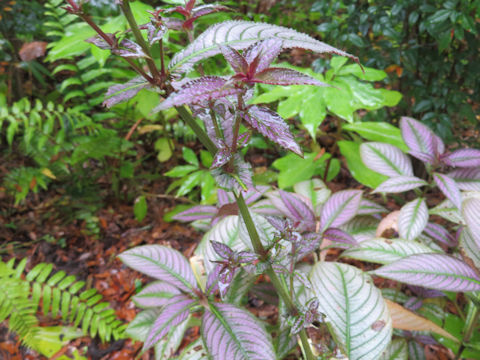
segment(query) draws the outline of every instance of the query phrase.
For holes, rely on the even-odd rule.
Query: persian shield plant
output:
[[[383,238],[381,215],[386,209],[363,197],[361,190],[346,190],[333,193],[318,178],[295,184],[293,192],[254,186],[251,166],[244,158],[242,149],[249,146],[250,133],[256,132],[283,148],[301,157],[303,152],[288,124],[266,105],[250,103],[255,84],[325,86],[322,82],[296,70],[271,65],[282,51],[293,47],[356,58],[309,36],[284,27],[246,21],[227,21],[213,25],[195,38],[195,19],[227,8],[215,5],[196,5],[194,0],[188,1],[185,5],[153,12],[149,24],[137,25],[127,0],[118,1],[132,30],[124,34],[106,34],[98,27],[76,2],[69,0],[67,10],[80,16],[99,33],[91,42],[125,59],[138,74],[138,78],[109,90],[108,106],[127,100],[144,87],[160,93],[163,100],[152,112],[175,108],[213,157],[210,172],[219,188],[217,205],[199,205],[175,216],[178,220],[193,221],[207,231],[190,262],[181,253],[166,246],[149,245],[132,248],[119,256],[126,265],[155,279],[133,298],[137,306],[144,309],[128,327],[127,334],[144,343],[143,351],[155,347],[157,358],[168,358],[176,353],[187,329],[199,325],[201,337],[177,355],[179,359],[280,359],[299,348],[307,360],[332,355],[339,351],[351,359],[372,359],[387,358],[405,347],[405,340],[399,338],[392,342],[393,329],[436,332],[445,337],[454,337],[431,321],[399,304],[396,295],[390,299],[374,285],[372,275],[385,277],[416,286],[428,296],[427,289],[471,292],[480,290],[480,278],[472,264],[477,260],[471,253],[469,263],[445,252],[435,241],[455,243],[449,232],[437,224],[429,223],[426,201],[420,196],[404,205],[396,221],[399,237]],[[464,226],[460,232],[465,252],[479,249],[474,214],[479,205],[475,196],[462,203],[459,184],[475,177],[476,152],[446,152],[442,142],[411,119],[401,128],[412,154],[429,164],[433,178],[425,180],[415,177],[411,163],[401,150],[382,144],[364,144],[361,154],[368,166],[393,179],[376,190],[384,192],[389,189],[410,190],[434,182],[461,211],[453,209]],[[277,324],[265,324],[244,307],[249,290],[258,289],[260,279],[267,280],[274,289],[273,302],[279,303]],[[333,247],[340,248],[341,257],[385,264],[369,273],[338,259],[327,261],[327,251]],[[207,75],[201,62],[218,55],[223,57],[232,69],[229,76]],[[317,347],[305,330],[309,328],[327,328],[334,340]],[[189,45],[174,54],[166,66],[166,55],[179,46],[165,35],[175,31],[183,32]],[[463,169],[466,173],[443,174],[443,165]],[[416,324],[399,325],[399,319],[415,319]],[[153,57],[152,47],[159,50],[160,60]],[[171,17],[176,12],[184,18]]]

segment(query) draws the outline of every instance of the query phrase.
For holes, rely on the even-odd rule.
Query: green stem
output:
[[[194,119],[190,113],[184,106],[179,107],[175,107],[181,117],[185,122],[194,132],[200,141],[207,149],[212,155],[216,155],[217,149],[215,145],[202,128],[196,123]]]
[[[468,305],[468,311],[464,329],[464,335],[460,346],[455,357],[455,360],[460,359],[461,355],[465,348],[467,344],[470,340],[474,330],[480,317],[480,312],[478,307],[470,301]]]
[[[259,255],[261,260],[266,260],[268,254],[262,244],[254,223],[241,192],[239,195],[235,195],[240,213],[244,221],[255,252]],[[288,292],[270,265],[269,265],[266,271],[266,273],[269,277],[272,284],[275,288],[279,296],[285,304],[289,313],[293,315],[298,314],[298,310],[290,297]],[[315,357],[312,352],[305,329],[302,329],[300,333],[301,342],[304,349],[307,360],[315,360]]]
[[[127,20],[137,42],[142,48],[144,52],[147,56],[146,61],[149,69],[152,75],[156,80],[161,81],[161,76],[153,60],[151,55],[150,48],[145,41],[143,37],[136,21],[130,7],[129,0],[122,0],[121,7],[123,12]]]
[[[216,136],[220,139],[224,138],[223,137],[214,111],[212,103],[210,101],[209,106],[210,114],[215,131]]]

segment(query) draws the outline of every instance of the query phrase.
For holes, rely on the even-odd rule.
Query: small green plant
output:
[[[167,190],[167,193],[174,189],[178,188],[175,194],[177,197],[184,196],[188,194],[192,194],[192,190],[198,187],[200,188],[200,198],[202,204],[213,204],[216,200],[216,190],[215,181],[209,169],[212,164],[212,158],[211,154],[203,150],[200,151],[200,161],[193,151],[193,150],[187,147],[183,147],[182,151],[184,160],[189,164],[187,165],[180,165],[165,173],[166,176],[174,178],[180,178],[172,183]]]
[[[93,288],[81,291],[85,285],[85,281],[77,281],[74,275],[68,276],[63,270],[52,274],[53,264],[40,263],[28,272],[24,271],[27,261],[26,257],[15,265],[15,258],[7,262],[0,261],[0,321],[8,320],[8,328],[17,334],[22,342],[27,346],[40,351],[42,329],[39,325],[37,314],[41,312],[44,315],[72,325],[81,328],[81,334],[93,337],[98,335],[102,341],[108,341],[123,338],[124,324],[116,317],[114,309],[109,308],[109,303],[101,302],[102,296]]]
[[[387,76],[385,72],[367,67],[362,69],[358,64],[344,65],[349,58],[343,57],[333,57],[330,63],[330,69],[324,74],[316,73],[310,69],[289,66],[287,67],[309,75],[330,86],[316,87],[296,85],[290,86],[275,86],[261,85],[265,92],[253,99],[253,103],[269,103],[278,101],[278,114],[286,119],[298,116],[302,125],[315,141],[318,128],[328,114],[332,115],[350,123],[358,120],[357,110],[363,109],[368,110],[377,110],[387,106],[396,106],[402,95],[398,92],[374,87],[371,82],[383,80]],[[285,68],[288,64],[282,64]]]

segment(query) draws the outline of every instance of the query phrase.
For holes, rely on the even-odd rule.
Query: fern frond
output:
[[[53,264],[40,263],[30,271],[26,273],[25,280],[21,278],[27,259],[23,259],[15,268],[13,259],[7,263],[0,262],[0,322],[9,318],[9,328],[17,333],[27,346],[35,336],[35,329],[38,325],[38,321],[35,315],[40,311],[46,316],[57,318],[81,328],[84,333],[94,337],[98,335],[102,341],[122,338],[125,326],[122,322],[116,318],[115,311],[109,307],[108,302],[101,302],[103,296],[93,288],[81,291],[85,285],[85,281],[77,281],[74,275],[69,276],[63,271],[53,272]]]
[[[0,262],[0,322],[8,319],[8,325],[10,330],[18,334],[23,343],[28,346],[35,337],[38,329],[38,321],[36,315],[36,308],[29,298],[29,284],[21,279],[19,272],[15,271],[20,268],[22,271],[26,261],[20,263],[16,270],[12,268],[13,262],[6,263]]]

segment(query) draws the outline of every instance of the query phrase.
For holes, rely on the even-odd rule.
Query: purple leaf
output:
[[[409,240],[413,240],[417,238],[422,232],[426,226],[428,221],[428,209],[424,199],[422,198],[418,198],[406,204],[401,208],[398,220],[399,235],[403,238]]]
[[[285,220],[279,217],[273,216],[266,216],[267,221],[277,230],[280,232],[284,232],[286,229],[287,225]]]
[[[235,88],[223,78],[214,76],[206,76],[191,81],[184,85],[177,91],[173,93],[152,111],[154,113],[175,106],[179,106],[187,104],[198,104],[203,102],[238,93],[240,89]]]
[[[178,295],[170,299],[169,303],[164,308],[152,326],[148,335],[144,343],[143,349],[146,350],[153,346],[163,338],[171,329],[184,321],[188,316],[191,308],[195,301],[183,295]]]
[[[290,334],[293,335],[295,335],[301,331],[304,327],[305,321],[305,317],[302,315],[301,315],[297,317],[290,330]]]
[[[331,227],[324,231],[323,236],[324,238],[329,240],[333,242],[346,244],[353,245],[357,245],[357,242],[352,236],[340,229]]]
[[[266,84],[286,86],[291,85],[304,85],[327,86],[331,86],[314,78],[302,73],[291,69],[283,68],[268,68],[256,74],[255,75],[254,79],[250,80],[253,82]]]
[[[301,48],[319,53],[334,53],[342,56],[346,56],[354,59],[358,62],[353,56],[304,34],[288,28],[264,23],[245,21],[227,21],[225,22],[216,24],[210,27],[196,38],[191,44],[181,51],[175,54],[169,64],[169,69],[173,72],[184,72],[192,68],[194,64],[203,59],[209,58],[220,53],[219,44],[228,45],[233,47],[238,50],[244,49],[261,40],[274,37],[282,41],[282,49],[297,48]],[[255,57],[256,54],[252,53],[251,58]],[[268,59],[272,58],[271,54]],[[247,58],[246,54],[243,55]]]
[[[436,157],[441,154],[437,152],[439,148],[443,148],[443,141],[441,145],[437,143],[442,141],[426,126],[413,118],[406,117],[402,117],[400,121],[400,126],[403,138],[410,150],[410,154],[424,161],[428,158],[430,163],[433,163]],[[420,156],[415,156],[418,154],[423,154]]]
[[[253,186],[251,165],[243,160],[240,154],[236,153],[233,157],[233,169],[228,169],[228,172],[221,168],[211,170],[211,174],[215,179],[219,187],[224,189],[228,191],[239,190],[247,190]]]
[[[189,292],[193,289],[198,288],[193,272],[186,258],[176,250],[164,246],[156,245],[145,245],[130,249],[119,255],[119,258],[129,267],[142,273],[152,277],[169,283],[184,291]]]
[[[246,251],[241,251],[237,254],[238,258],[238,263],[245,264],[251,263],[258,259],[258,255],[252,252]]]
[[[253,203],[261,197],[264,193],[270,189],[270,187],[268,186],[263,185],[259,185],[254,188],[250,188],[244,195],[245,201],[247,205],[249,205]]]
[[[257,42],[244,51],[244,56],[249,66],[249,74],[253,74],[261,72],[269,67],[270,65],[280,53],[282,50],[282,40],[278,38],[269,38],[262,41]]]
[[[254,128],[263,135],[272,141],[289,150],[303,157],[303,153],[299,146],[295,141],[293,136],[284,120],[279,115],[268,108],[254,105],[249,107],[247,112],[242,113],[243,118]]]
[[[308,226],[312,226],[315,222],[315,216],[312,210],[301,200],[296,196],[291,193],[281,190],[279,192],[280,198],[285,206],[287,211],[286,215],[293,220],[299,222],[304,223]]]
[[[230,149],[226,146],[219,149],[218,150],[215,155],[211,166],[211,169],[213,169],[221,167],[227,163],[229,161],[230,161],[233,155]]]
[[[126,83],[122,84],[116,84],[108,88],[107,92],[105,95],[106,99],[103,103],[103,105],[109,108],[115,105],[129,100],[137,94],[141,90],[150,86],[142,77],[136,77]]]
[[[145,25],[145,26],[147,30],[148,40],[150,46],[151,46],[156,42],[162,40],[167,28],[165,25],[161,24],[157,24],[156,27],[153,23],[149,23]]]
[[[216,264],[213,269],[209,272],[207,279],[205,290],[205,293],[208,297],[208,295],[213,294],[218,290],[219,290],[218,281],[219,283],[219,277],[220,273],[223,268],[223,264]]]
[[[141,291],[133,297],[133,301],[135,302],[136,306],[143,308],[156,307],[160,307],[168,304],[173,296],[181,294],[180,290],[176,287],[166,282],[157,281],[153,282],[147,286]]]
[[[234,253],[232,249],[228,246],[222,243],[215,241],[211,241],[212,246],[216,253],[222,258],[226,260],[230,258]]]
[[[344,190],[333,194],[326,202],[323,208],[320,220],[320,227],[321,231],[325,231],[328,227],[339,227],[349,221],[357,214],[362,197],[362,191],[358,190]]]
[[[124,57],[143,58],[148,57],[144,52],[141,46],[130,40],[126,39],[125,39],[121,41],[120,46],[126,49],[121,49],[117,48],[112,50],[112,53],[119,56]]]
[[[461,209],[462,197],[459,189],[455,181],[446,175],[438,173],[433,173],[433,177],[435,182],[444,195],[459,209]]]
[[[465,221],[467,226],[474,237],[480,244],[480,198],[473,197],[464,201],[463,204],[462,215]]]
[[[442,161],[449,166],[466,168],[473,167],[480,167],[480,150],[472,149],[459,149],[442,157]]]
[[[480,191],[480,168],[460,168],[456,169],[446,175],[452,178],[456,182],[459,189],[469,191]]]
[[[409,154],[414,157],[420,160],[425,163],[433,164],[435,161],[435,157],[432,155],[424,153],[413,151],[409,151]]]
[[[236,50],[232,48],[229,46],[225,46],[221,45],[220,47],[222,54],[227,61],[236,73],[243,73],[245,74],[248,70],[248,65],[246,61],[242,55]]]
[[[420,297],[425,298],[431,298],[442,297],[446,295],[441,291],[432,289],[428,289],[422,286],[409,285],[408,288],[413,291],[414,294]]]
[[[94,45],[103,50],[110,50],[112,49],[111,45],[104,40],[100,35],[96,35],[86,40],[85,41]],[[109,33],[106,34],[116,45],[116,41],[115,34]]]
[[[404,192],[410,190],[423,186],[428,185],[428,183],[421,179],[414,176],[397,176],[389,179],[385,181],[377,187],[373,193],[385,192],[394,193]]]
[[[422,307],[423,303],[422,299],[415,297],[411,297],[405,302],[404,307],[408,309],[408,310],[415,311]]]
[[[424,230],[424,233],[433,239],[450,247],[453,247],[457,245],[457,241],[455,239],[445,228],[438,224],[428,222]]]
[[[187,222],[206,219],[211,219],[215,216],[217,212],[217,208],[213,206],[203,205],[198,205],[177,214],[172,217],[174,220]]]
[[[192,29],[193,27],[193,22],[197,19],[203,16],[213,13],[218,12],[223,12],[231,11],[233,10],[225,6],[217,4],[206,4],[208,5],[203,5],[196,7],[192,10],[191,18],[185,21],[183,25],[184,28],[188,29]]]
[[[217,194],[218,202],[218,206],[221,207],[235,201],[235,199],[231,192],[229,193],[222,189],[218,189]]]
[[[214,303],[209,303],[213,311],[206,310],[202,319],[201,333],[208,355],[214,360],[275,360],[276,356],[272,345],[270,336],[265,330],[258,320],[249,312],[230,304]]]
[[[480,278],[475,271],[463,262],[451,256],[442,254],[419,254],[407,257],[390,264],[381,267],[371,272],[372,274],[413,285],[417,285],[439,290],[462,292],[480,290]]]
[[[360,152],[362,160],[367,167],[377,172],[390,177],[405,176],[413,176],[413,169],[409,158],[398,148],[392,145],[383,143],[373,142],[365,143],[360,146]]]

